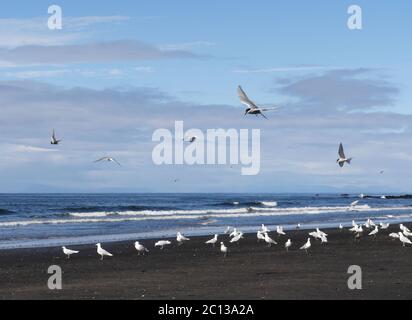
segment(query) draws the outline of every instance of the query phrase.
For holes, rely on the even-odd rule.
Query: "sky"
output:
[[[31,1],[16,0],[2,5],[0,18],[0,192],[267,192],[410,193],[412,186],[411,160],[412,84],[410,79],[412,46],[410,39],[412,2],[404,0],[395,2],[365,0],[343,1],[314,0],[310,1],[188,1],[93,1]],[[261,170],[257,176],[242,176],[238,167],[225,166],[155,166],[152,160],[152,133],[159,128],[173,129],[175,121],[184,121],[186,129],[261,129]],[[269,119],[246,117],[236,92],[237,85],[242,86],[253,100],[263,105],[278,105],[281,109],[268,115]],[[48,9],[53,4],[62,7],[63,27],[60,31],[47,28]],[[362,8],[362,30],[351,30],[347,27],[348,7],[354,3]],[[341,169],[336,163],[339,142],[344,143],[347,155],[354,158],[352,165]],[[109,154],[122,162],[122,167],[92,161]],[[49,141],[53,127],[63,140],[61,145],[52,148]]]

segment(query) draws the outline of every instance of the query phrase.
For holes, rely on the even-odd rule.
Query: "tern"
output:
[[[218,234],[214,235],[214,238],[206,242],[206,244],[212,244],[214,248],[218,240],[218,235],[216,235]]]
[[[176,238],[177,241],[179,245],[183,244],[185,241],[189,241],[190,239],[184,236],[179,232],[178,231]]]
[[[243,90],[241,86],[239,86],[238,89],[238,95],[240,99],[241,103],[247,106],[247,108],[245,111],[245,116],[248,115],[256,115],[256,116],[260,115],[264,117],[266,119],[268,119],[263,112],[276,110],[279,108],[262,108],[258,106],[252,101],[251,101]]]
[[[63,252],[66,256],[67,254],[67,259],[70,259],[70,256],[74,254],[78,254],[79,252],[80,251],[76,251],[68,249],[67,248],[63,246],[63,248],[62,246]]]
[[[299,249],[301,250],[305,250],[305,251],[308,255],[308,251],[311,247],[311,240],[309,237],[305,245],[304,245]]]
[[[338,154],[339,154],[339,158],[337,159],[337,163],[338,163],[340,167],[344,167],[345,163],[350,164],[351,164],[352,158],[346,158],[344,150],[343,145],[344,144],[340,143]]]
[[[274,244],[275,245],[277,245],[277,242],[270,238],[268,234],[269,233],[265,233],[264,235],[265,237],[265,241],[268,245],[268,247],[270,247]]]
[[[144,256],[146,252],[150,252],[149,251],[145,246],[141,244],[137,241],[135,243],[135,247],[138,252],[138,255],[143,254]]]
[[[93,162],[96,163],[104,161],[115,163],[119,165],[120,167],[121,165],[115,158],[111,157],[103,157],[99,159]]]
[[[292,245],[292,243],[290,239],[288,239],[288,240],[285,244],[285,248],[288,253],[289,249]]]
[[[399,239],[402,243],[404,248],[406,245],[407,244],[412,244],[411,240],[409,238],[405,237],[403,233],[401,232],[399,232]]]
[[[155,243],[155,247],[160,247],[161,250],[163,250],[165,246],[170,245],[171,245],[171,242],[167,240],[163,240],[159,241]]]
[[[224,254],[224,258],[226,258],[228,253],[228,248],[223,244],[225,243],[221,242],[221,246],[220,251]]]
[[[51,142],[49,142],[53,145],[57,145],[63,140],[59,140],[56,138],[55,131],[53,128],[52,138],[51,136]]]
[[[113,255],[107,251],[102,248],[100,243],[98,243],[97,245],[96,243],[97,249],[97,254],[101,256],[101,260],[105,259],[104,258],[104,256],[107,256],[112,257]]]

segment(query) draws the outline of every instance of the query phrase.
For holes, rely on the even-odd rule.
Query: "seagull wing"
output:
[[[120,166],[123,166],[114,158],[112,158],[114,162]]]
[[[258,106],[252,101],[251,101],[243,90],[241,86],[239,86],[238,89],[238,95],[240,99],[241,102],[245,105],[252,109],[258,109]]]
[[[108,158],[109,157],[104,157],[99,159],[95,161],[93,162],[95,163],[100,162],[104,160],[107,160]]]
[[[265,119],[269,120],[263,112],[260,112],[260,113]]]
[[[346,157],[344,151],[343,144],[341,143],[339,147],[339,154],[340,158],[345,159],[346,159]]]

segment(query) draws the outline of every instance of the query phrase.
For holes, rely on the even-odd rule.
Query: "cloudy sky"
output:
[[[160,1],[120,0],[109,3],[100,1],[55,1],[63,9],[63,30],[49,30],[47,26],[49,1],[30,1],[16,0],[2,5],[0,16],[0,192],[377,192],[412,192],[412,81],[412,43],[410,39],[412,2],[404,0],[391,4],[380,1],[275,1],[271,0],[245,1]],[[152,159],[152,133],[159,128],[173,128],[175,120],[183,120],[187,129],[237,128],[262,129],[261,174],[251,177],[241,176],[240,168],[227,166],[154,166]],[[243,109],[235,92],[240,84],[260,104],[277,104],[282,106],[278,112],[269,115],[270,120],[243,116]],[[355,2],[363,8],[363,30],[353,32],[347,28],[347,8]],[[353,160],[353,165],[342,170],[336,164],[338,144],[342,141]],[[92,163],[95,159],[111,154],[122,163],[123,167]],[[52,148],[49,139],[53,127],[64,141],[60,146]]]

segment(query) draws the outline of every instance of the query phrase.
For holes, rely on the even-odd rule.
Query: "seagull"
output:
[[[119,165],[120,167],[121,165],[115,158],[111,157],[103,157],[99,159],[93,162],[95,163],[105,161],[115,163]]]
[[[257,238],[259,243],[262,239],[264,241],[265,239],[264,232],[260,231],[257,232]]]
[[[63,140],[59,140],[56,138],[55,131],[53,128],[52,138],[51,136],[51,142],[49,142],[53,145],[57,145]]]
[[[77,254],[80,252],[78,251],[76,251],[68,249],[64,246],[62,247],[63,251],[63,252],[66,256],[67,254],[67,259],[70,259],[70,255]]]
[[[265,242],[269,245],[267,246],[270,247],[274,244],[275,245],[277,245],[277,242],[276,242],[272,239],[269,237],[268,233],[264,233],[265,239],[264,238]]]
[[[137,241],[135,243],[135,247],[138,252],[138,256],[139,255],[142,253],[144,256],[146,252],[149,252],[149,250],[144,246]]]
[[[301,225],[299,222],[296,226],[296,230],[300,230],[301,229]]]
[[[412,233],[406,230],[404,230],[403,233],[406,237],[412,237]]]
[[[337,163],[338,163],[340,167],[344,167],[345,163],[350,164],[351,164],[352,158],[346,158],[344,150],[343,145],[344,144],[340,143],[339,150],[339,158],[337,159]]]
[[[292,245],[292,243],[290,239],[288,239],[288,240],[285,244],[285,248],[288,253],[289,249]]]
[[[394,240],[399,239],[400,238],[398,233],[392,233],[388,236]]]
[[[326,236],[325,235],[321,235],[320,240],[321,238],[321,244],[329,243],[328,242],[328,240]]]
[[[167,240],[162,240],[160,241],[159,241],[155,243],[155,247],[160,247],[161,250],[163,250],[166,245],[171,245],[171,242]]]
[[[370,231],[369,236],[374,236],[376,239],[376,235],[379,233],[379,229],[376,225],[375,228],[371,233]]]
[[[283,231],[283,227],[279,226],[277,226],[277,234],[280,236],[284,236],[287,234]]]
[[[243,90],[241,86],[239,86],[238,89],[238,95],[240,99],[241,103],[247,106],[247,108],[245,111],[245,116],[248,115],[256,115],[256,116],[260,115],[267,119],[268,119],[264,114],[263,112],[276,110],[279,108],[263,108],[259,107],[252,101],[251,101]]]
[[[240,232],[230,240],[230,243],[236,243],[240,241],[242,238],[243,240],[243,234],[244,233]]]
[[[191,239],[184,237],[186,236],[184,236],[179,232],[178,231],[176,239],[179,245],[183,244],[185,241],[189,241]]]
[[[381,229],[383,230],[387,230],[389,228],[390,224],[388,223],[380,223]]]
[[[218,234],[214,235],[214,238],[206,242],[206,244],[212,244],[214,248],[218,240],[218,235],[216,235]]]
[[[263,224],[262,225],[262,233],[267,233],[271,231]]]
[[[230,232],[231,228],[232,227],[228,226],[225,231],[224,233],[227,234]]]
[[[221,242],[221,246],[220,251],[224,254],[224,258],[226,258],[228,253],[228,248],[223,244],[225,243]]]
[[[342,224],[340,224],[339,227],[340,230],[343,230],[344,228]]]
[[[403,247],[407,246],[405,245],[408,244],[412,244],[411,240],[408,238],[404,236],[402,232],[399,232],[399,240],[403,243]]]
[[[311,247],[311,240],[309,237],[305,245],[304,245],[299,249],[301,250],[305,250],[308,255],[308,249],[312,248]]]
[[[235,228],[234,227],[233,232],[228,236],[232,238],[238,236],[240,232]]]
[[[407,227],[402,224],[400,224],[400,229],[403,233],[405,231],[410,232],[410,231]]]
[[[98,243],[97,245],[96,243],[97,249],[97,253],[101,256],[101,260],[105,259],[104,258],[104,256],[107,256],[112,257],[113,255],[107,251],[102,248],[100,243]]]

